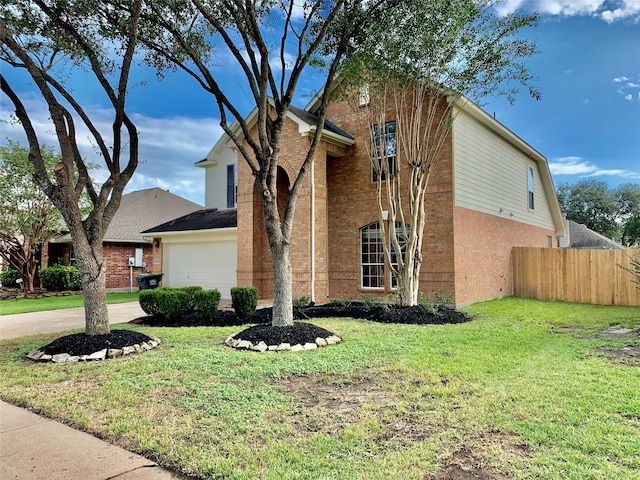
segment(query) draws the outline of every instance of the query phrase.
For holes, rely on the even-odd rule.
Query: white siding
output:
[[[510,219],[548,229],[555,230],[554,224],[537,162],[529,158],[519,149],[464,112],[460,112],[453,124],[455,205],[477,211]],[[528,205],[527,166],[532,166],[534,170],[534,189],[535,209],[529,210]]]
[[[230,228],[217,231],[197,232],[184,232],[163,235],[163,285],[172,287],[201,286],[206,289],[218,288],[223,299],[230,299],[230,289],[237,285],[237,228]]]
[[[220,153],[213,158],[214,162],[210,165],[205,166],[206,173],[205,176],[205,208],[216,208],[222,210],[227,209],[227,199],[226,194],[227,182],[227,165],[231,164],[236,165],[236,173],[237,171],[237,154],[230,148],[223,148]]]

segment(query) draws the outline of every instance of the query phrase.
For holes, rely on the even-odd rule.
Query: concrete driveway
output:
[[[85,327],[84,307],[8,315],[0,315],[0,340],[32,335],[62,331]],[[110,323],[125,323],[136,318],[146,315],[137,301],[126,303],[108,305]]]

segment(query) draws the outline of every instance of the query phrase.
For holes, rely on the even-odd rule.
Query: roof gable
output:
[[[123,195],[120,206],[108,228],[104,240],[108,242],[127,241],[142,241],[141,231],[151,227],[202,208],[202,206],[160,188],[152,188],[133,192]]]
[[[314,133],[316,128],[318,119],[316,115],[306,110],[291,105],[287,113],[287,118],[298,124],[299,132],[304,135],[309,135]],[[331,143],[335,143],[341,146],[352,145],[355,143],[354,137],[344,130],[329,120],[325,118],[324,126],[322,134],[322,139]],[[216,158],[225,148],[234,147],[233,142],[227,133],[223,133],[204,159],[195,162],[194,165],[205,169],[208,165],[215,164]],[[244,119],[251,129],[257,120],[257,107]],[[243,138],[239,122],[235,121],[231,124],[230,128],[239,138]]]
[[[624,249],[624,246],[590,229],[584,225],[567,219],[570,241],[569,248],[584,249]]]

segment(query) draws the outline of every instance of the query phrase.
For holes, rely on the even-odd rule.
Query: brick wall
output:
[[[128,265],[128,258],[133,257],[136,248],[143,248],[143,260],[146,264],[146,268],[137,267],[133,267],[133,287],[137,289],[136,275],[143,273],[151,273],[153,269],[153,248],[151,244],[115,243],[108,242],[104,244],[103,248],[104,256],[107,262],[106,288],[111,289],[130,288],[130,268]]]
[[[273,268],[272,259],[264,224],[262,203],[253,177],[245,159],[238,155],[238,263],[237,276],[239,285],[258,287],[260,298],[273,298]],[[293,297],[311,296],[311,193],[309,172],[304,180],[297,198],[292,234],[291,259],[293,274]],[[280,215],[283,216],[287,190],[293,185],[308,151],[311,138],[300,135],[296,122],[288,120],[284,124],[278,172],[278,202]],[[326,145],[321,142],[316,153],[314,169],[315,183],[315,217],[316,227],[315,250],[316,290],[325,301],[326,297],[326,188],[325,171]]]
[[[362,137],[364,128],[368,125],[364,110],[356,111],[346,103],[331,103],[328,116],[331,120],[354,135],[360,134],[360,139],[345,157],[330,157],[327,164],[329,252],[329,298],[343,297],[360,298],[364,293],[382,296],[394,292],[389,287],[389,277],[385,274],[385,289],[361,289],[360,262],[360,228],[379,219],[376,184],[372,182],[369,154],[364,142],[369,141],[368,137]],[[452,297],[454,293],[452,148],[449,139],[431,173],[425,202],[427,219],[424,232],[423,261],[420,278],[420,290],[428,295],[440,291],[443,295]],[[400,161],[401,174],[406,181],[406,171]],[[393,112],[389,110],[386,117],[393,120]]]
[[[515,246],[548,247],[548,237],[551,237],[552,246],[556,245],[555,232],[523,223],[507,218],[491,215],[455,206],[454,213],[455,256],[455,302],[459,307],[477,301],[513,295],[513,274],[511,249]]]

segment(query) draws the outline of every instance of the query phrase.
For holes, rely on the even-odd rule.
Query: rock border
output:
[[[308,351],[331,345],[335,345],[343,342],[343,339],[337,335],[333,334],[326,338],[318,337],[316,338],[315,342],[308,342],[304,344],[296,344],[292,346],[290,343],[282,343],[278,345],[268,345],[263,341],[254,344],[247,340],[234,339],[234,335],[229,336],[224,343],[228,346],[240,350],[248,350],[263,353],[268,351],[273,352],[291,351],[295,352],[300,351]]]
[[[156,337],[150,336],[151,340],[146,342],[123,347],[122,349],[110,349],[106,348],[93,353],[89,355],[73,356],[67,353],[62,353],[54,355],[49,355],[40,350],[35,350],[27,354],[26,357],[33,361],[40,362],[65,363],[75,363],[89,361],[97,361],[140,353],[154,349],[161,343],[160,339]]]

